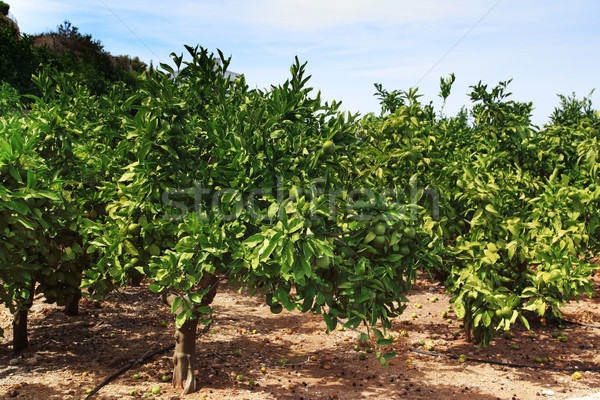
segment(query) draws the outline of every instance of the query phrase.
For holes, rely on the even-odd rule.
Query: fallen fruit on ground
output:
[[[568,339],[566,335],[561,334],[561,335],[558,336],[557,339],[559,342],[563,342],[563,343],[568,341]]]

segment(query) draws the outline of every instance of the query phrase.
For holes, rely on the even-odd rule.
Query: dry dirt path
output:
[[[569,342],[561,343],[551,336],[558,327],[531,325],[537,336],[533,340],[525,330],[519,328],[510,341],[499,337],[485,350],[465,341],[457,320],[453,313],[442,317],[450,298],[439,285],[422,280],[409,295],[410,303],[405,313],[393,322],[392,336],[398,340],[384,350],[398,352],[388,367],[380,366],[373,354],[366,354],[369,343],[357,341],[359,332],[348,329],[325,333],[325,325],[320,316],[306,315],[296,312],[273,315],[259,298],[246,296],[228,288],[221,289],[213,305],[217,313],[214,324],[197,342],[199,391],[184,398],[192,400],[208,399],[460,399],[495,400],[547,398],[556,400],[589,396],[600,391],[600,372],[582,372],[583,378],[574,380],[571,372],[509,367],[471,361],[476,359],[535,366],[535,357],[550,357],[553,361],[544,365],[555,367],[600,366],[600,329],[569,324],[563,331]],[[128,288],[120,295],[113,294],[98,306],[82,300],[81,315],[69,318],[63,315],[60,309],[37,301],[31,313],[30,349],[17,357],[10,353],[10,316],[4,309],[0,314],[0,323],[6,331],[0,342],[0,399],[84,399],[86,390],[94,387],[116,371],[147,354],[172,343],[173,323],[168,310],[146,287]],[[101,389],[92,399],[121,399],[142,398],[156,387],[161,391],[151,399],[179,399],[179,394],[162,377],[170,377],[170,351],[132,369]],[[565,313],[569,320],[600,324],[599,297],[567,305]],[[432,352],[452,356],[467,355],[467,362],[416,353],[410,350],[425,350],[428,345],[434,346]],[[367,355],[366,361],[358,359],[360,352]],[[243,382],[237,380],[238,374],[244,376]],[[131,379],[136,373],[141,379]]]

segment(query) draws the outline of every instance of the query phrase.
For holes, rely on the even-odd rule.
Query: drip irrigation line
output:
[[[578,367],[558,367],[531,365],[520,364],[489,360],[478,359],[472,358],[467,358],[468,361],[508,367],[515,368],[526,368],[542,370],[561,371],[600,371],[600,367],[596,366]],[[414,349],[409,349],[409,351],[421,354],[437,357],[444,358],[459,359],[460,357],[453,355],[449,355],[436,353]]]
[[[584,323],[572,321],[564,320],[561,321],[564,323],[570,324],[572,325],[576,325],[593,328],[598,329],[600,329],[600,326],[598,325]]]
[[[107,378],[89,393],[87,397],[83,400],[88,400],[103,387],[124,373],[138,365],[142,364],[149,359],[157,355],[175,348],[175,344],[171,344],[146,355],[130,364],[124,367]],[[207,332],[212,324],[212,322],[210,322],[197,333],[202,334]]]
[[[467,358],[468,361],[514,368],[526,368],[542,370],[559,371],[600,371],[600,366],[574,367],[556,367],[536,365],[530,365],[497,361],[469,358]],[[441,358],[459,359],[459,356],[436,353],[417,349],[409,349],[410,352]],[[596,328],[600,328],[600,326],[562,320],[563,322]],[[350,329],[363,335],[363,332],[353,327],[347,327]],[[336,320],[338,324],[343,326],[343,322],[338,317]]]
[[[131,369],[138,365],[143,363],[147,360],[159,354],[172,349],[175,347],[175,343],[170,345],[162,348],[144,356],[136,361],[124,367],[112,375],[107,378],[89,393],[85,400],[89,399],[102,388],[121,375]]]

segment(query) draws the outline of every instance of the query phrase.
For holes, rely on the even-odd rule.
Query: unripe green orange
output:
[[[336,148],[335,144],[333,141],[329,140],[323,144],[323,150],[325,154],[330,155],[334,153]]]

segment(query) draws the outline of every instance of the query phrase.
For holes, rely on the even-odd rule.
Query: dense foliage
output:
[[[75,80],[55,66],[47,65],[33,79],[38,96],[29,95],[26,110],[14,88],[4,84],[0,112],[0,297],[15,314],[15,349],[25,346],[22,321],[35,293],[43,293],[47,301],[67,305],[77,301],[80,287],[97,300],[118,287],[148,279],[152,291],[164,294],[185,337],[185,327],[208,319],[209,305],[220,279],[264,296],[273,313],[294,309],[322,314],[329,330],[342,318],[347,327],[367,323],[381,346],[389,343],[383,332],[406,307],[405,294],[420,271],[444,281],[455,294],[453,304],[469,335],[485,346],[498,331],[507,330],[518,321],[529,328],[528,319],[551,314],[559,318],[561,304],[591,291],[589,256],[600,251],[600,179],[598,169],[600,118],[589,100],[563,96],[549,124],[540,129],[530,123],[531,104],[511,101],[507,81],[491,89],[480,83],[472,87],[473,108],[450,118],[421,103],[416,90],[389,92],[376,84],[383,114],[360,117],[341,112],[339,102],[326,103],[307,86],[306,66],[295,60],[289,80],[268,90],[250,89],[242,76],[232,81],[225,76],[229,63],[220,52],[218,59],[204,49],[187,47],[187,57],[172,55],[177,71],[165,64],[157,71],[139,73],[135,87],[118,80],[98,92],[93,81]],[[174,384],[193,392],[194,359],[189,349],[176,350]],[[454,79],[441,79],[441,97],[447,99]],[[383,365],[393,354],[380,356]]]

